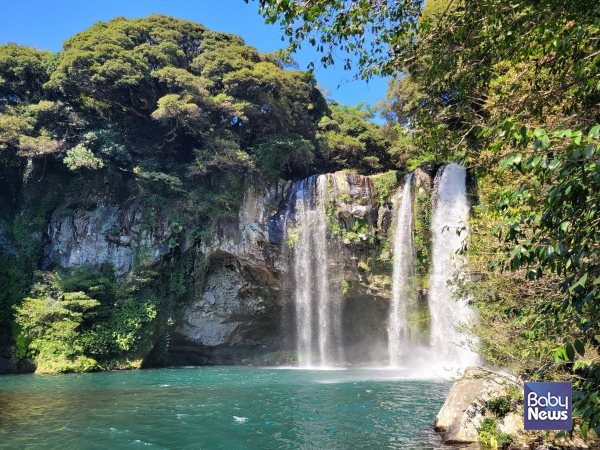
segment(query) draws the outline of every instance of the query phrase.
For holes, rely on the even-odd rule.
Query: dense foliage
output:
[[[213,169],[225,171],[245,171],[252,167],[251,149],[256,143],[282,131],[311,139],[316,131],[316,124],[326,111],[326,103],[310,77],[298,71],[285,71],[275,57],[260,54],[236,36],[208,31],[202,25],[156,15],[145,19],[129,20],[120,17],[107,23],[99,23],[65,42],[63,51],[56,55],[10,44],[1,47],[2,89],[0,93],[3,124],[1,138],[4,159],[16,155],[35,158],[49,153],[66,152],[66,164],[72,170],[101,168],[111,163],[123,169],[152,165],[151,171],[158,174],[166,171],[165,166],[169,161],[188,162],[187,172],[205,174]]]
[[[350,69],[352,65],[352,56],[356,57],[363,77],[367,78],[379,74],[390,75],[398,69],[397,65],[407,54],[407,49],[412,48],[411,37],[415,34],[422,4],[421,0],[381,0],[377,1],[349,0],[292,1],[258,0],[260,11],[267,23],[280,23],[285,37],[281,38],[288,41],[288,52],[293,52],[301,47],[302,41],[307,41],[324,54],[320,61],[325,67],[336,62],[335,50],[341,50],[348,55],[343,59],[344,67]]]
[[[599,162],[600,84],[600,7],[591,0],[513,2],[505,0],[429,1],[418,19],[420,4],[407,1],[374,1],[283,2],[262,0],[262,13],[271,23],[279,19],[293,49],[306,39],[325,53],[324,62],[331,62],[332,50],[337,47],[358,55],[361,75],[394,74],[382,114],[393,124],[410,128],[414,138],[411,144],[416,155],[434,152],[437,159],[458,159],[476,171],[480,180],[480,200],[473,217],[475,235],[470,250],[471,268],[482,281],[465,286],[480,311],[481,325],[473,329],[481,338],[481,353],[499,366],[511,366],[527,379],[561,379],[575,382],[574,414],[584,436],[591,428],[600,433],[598,336],[600,284]]]

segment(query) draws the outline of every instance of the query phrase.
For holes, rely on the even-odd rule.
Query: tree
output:
[[[0,300],[0,328],[12,331],[22,357],[28,352],[37,358],[40,370],[58,371],[85,370],[117,366],[142,359],[159,338],[166,349],[177,303],[182,302],[193,265],[187,254],[180,256],[178,246],[198,245],[217,224],[237,217],[249,180],[265,183],[283,176],[291,180],[322,169],[314,166],[319,120],[331,112],[313,76],[270,54],[261,54],[238,36],[210,31],[200,24],[159,15],[132,20],[121,17],[97,24],[65,41],[62,52],[54,54],[14,44],[0,46],[0,173],[7,195],[0,196],[0,226],[18,254],[0,264]],[[170,270],[145,272],[144,249],[134,250],[133,277],[127,281],[114,279],[114,268],[101,270],[112,273],[112,279],[78,270],[44,271],[45,279],[31,290],[38,272],[45,264],[43,248],[50,217],[62,201],[71,202],[61,213],[68,217],[102,199],[136,209],[136,220],[141,220],[140,233],[170,234],[162,244],[174,251],[160,263]],[[115,226],[106,232],[105,239],[116,239],[120,232]]]
[[[22,102],[32,102],[41,100],[44,96],[43,85],[48,79],[54,60],[51,52],[38,50],[31,47],[19,46],[13,43],[0,45],[0,107],[11,105],[16,105]]]
[[[361,75],[365,78],[381,75],[391,75],[404,69],[404,59],[408,57],[416,31],[422,2],[418,0],[379,0],[375,1],[353,0],[291,1],[259,0],[260,11],[267,23],[279,23],[288,42],[288,51],[293,52],[301,47],[306,40],[324,54],[320,62],[326,67],[335,62],[334,51],[341,50],[350,55],[344,59],[344,68],[351,68],[351,54],[357,58]]]
[[[258,143],[285,130],[314,141],[318,122],[327,111],[327,105],[312,76],[297,70],[284,70],[284,63],[271,55],[261,54],[237,36],[208,30],[200,24],[160,15],[132,20],[120,17],[106,23],[100,22],[67,40],[62,51],[56,55],[13,44],[0,46],[0,148],[5,158],[25,157],[29,159],[50,156],[64,157],[69,168],[115,169],[132,171],[135,166],[143,168],[138,173],[165,173],[166,160],[173,156],[180,164],[198,160],[201,168],[191,168],[191,174],[207,174],[206,167],[223,170],[248,168],[252,149]],[[90,133],[99,136],[112,135],[113,144],[90,142]],[[147,170],[147,158],[154,158],[158,166],[151,171]],[[197,159],[194,149],[201,149],[202,157]],[[214,158],[215,164],[206,163]]]
[[[310,166],[313,161],[314,155],[314,145],[309,141],[301,138],[301,136],[292,134],[276,135],[261,143],[253,150],[253,159],[267,180],[275,183],[282,174],[291,173],[303,173],[308,174]]]
[[[75,372],[95,370],[100,369],[96,361],[84,355],[83,347],[78,340],[79,334],[79,328],[91,310],[97,307],[100,303],[81,292],[63,293],[57,297],[50,295],[45,295],[35,298],[29,297],[24,300],[23,304],[17,307],[17,322],[20,326],[24,336],[30,340],[30,348],[37,353],[38,365],[38,372]]]
[[[325,117],[320,121],[318,139],[320,157],[324,166],[327,171],[333,171],[345,169],[353,169],[365,174],[372,174],[393,168],[389,151],[392,144],[382,133],[381,127],[371,121],[375,113],[374,109],[368,107],[367,103],[360,103],[354,106],[341,105],[332,103],[331,108],[332,112],[330,116]]]

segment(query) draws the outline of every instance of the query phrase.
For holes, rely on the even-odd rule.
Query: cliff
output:
[[[293,246],[289,241],[294,225],[293,204],[289,201],[293,190],[292,182],[245,184],[235,210],[222,214],[216,211],[211,221],[201,223],[191,211],[194,205],[181,205],[188,199],[175,196],[171,202],[158,204],[135,189],[128,192],[129,181],[88,180],[88,189],[77,189],[78,178],[62,190],[56,190],[56,178],[48,177],[40,186],[25,186],[25,195],[3,220],[0,251],[21,263],[32,263],[25,256],[28,247],[37,249],[37,289],[48,295],[52,283],[64,291],[77,289],[96,299],[107,312],[83,318],[77,326],[78,333],[98,337],[100,327],[108,327],[126,313],[130,315],[117,326],[126,328],[127,343],[103,354],[96,349],[97,369],[221,363],[278,364],[294,361],[291,305],[293,298],[289,281]],[[387,314],[389,309],[394,212],[403,175],[394,171],[368,177],[349,172],[328,174],[327,216],[330,242],[338,249],[332,283],[339,283],[343,292],[343,332],[348,362],[385,360]],[[17,355],[35,357],[25,346],[33,337],[23,336],[20,346],[5,346],[3,372],[16,372]],[[434,168],[417,169],[415,181],[421,192],[431,191]],[[111,272],[113,289],[105,300],[93,292],[108,267]],[[33,225],[24,226],[20,235],[15,228],[28,217]],[[56,280],[50,283],[42,274],[55,274]],[[34,366],[25,363],[18,371],[32,370]],[[82,268],[87,270],[85,284],[80,281]],[[87,370],[66,364],[66,370]],[[135,319],[136,325],[121,325]]]

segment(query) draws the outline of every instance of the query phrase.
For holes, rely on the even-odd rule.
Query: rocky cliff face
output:
[[[52,212],[45,232],[36,237],[44,244],[45,268],[86,266],[96,271],[105,263],[113,264],[118,277],[131,280],[139,270],[165,271],[186,254],[194,263],[188,281],[192,287],[186,301],[169,322],[168,346],[171,364],[239,363],[261,353],[294,348],[293,335],[289,330],[292,314],[289,278],[293,249],[289,242],[289,233],[294,227],[294,210],[291,202],[292,182],[281,181],[268,187],[250,186],[246,190],[236,218],[220,216],[199,240],[188,220],[136,197],[127,197],[108,192],[96,198],[74,193]],[[386,327],[391,291],[392,248],[394,213],[403,176],[394,172],[368,177],[346,172],[328,174],[327,218],[331,241],[335,243],[339,256],[333,260],[335,281],[343,284],[343,333],[348,360],[385,360],[387,336]],[[414,178],[418,186],[430,190],[435,167],[417,171]],[[0,229],[0,251],[15,254],[17,249]],[[163,363],[153,352],[144,360],[147,367]]]
[[[178,364],[192,364],[211,362],[238,362],[254,354],[257,349],[277,350],[294,349],[293,332],[293,292],[290,279],[293,261],[293,245],[290,241],[295,225],[292,184],[281,182],[267,190],[247,189],[237,221],[221,221],[212,235],[203,242],[199,249],[206,270],[201,288],[192,302],[186,307],[180,324],[176,327],[173,337],[172,351]],[[393,203],[383,203],[371,178],[352,173],[338,172],[328,175],[328,220],[331,230],[330,238],[339,250],[339,257],[329,262],[335,266],[333,283],[344,283],[344,323],[348,325],[344,331],[349,358],[360,360],[382,358],[376,353],[365,358],[364,349],[384,349],[386,340],[386,323],[391,284],[390,255],[387,245],[392,218]]]
[[[291,333],[282,332],[291,328],[293,294],[289,282],[293,251],[288,240],[290,231],[295,227],[291,182],[282,182],[267,188],[249,188],[246,192],[237,219],[220,219],[210,234],[196,247],[195,291],[173,331],[170,350],[174,363],[195,364],[218,362],[238,362],[249,354],[275,349],[295,348]],[[391,267],[394,212],[398,201],[397,188],[403,180],[397,177],[388,195],[384,197],[376,185],[378,179],[345,172],[328,174],[328,222],[331,229],[331,240],[339,251],[339,257],[330,262],[335,265],[333,283],[343,283],[343,316],[345,345],[348,359],[357,361],[385,359],[387,336],[386,328],[391,286]],[[169,243],[174,234],[170,224],[161,222],[161,212],[152,226],[144,222],[144,204],[133,202],[122,206],[104,204],[64,214],[73,207],[63,205],[53,214],[50,229],[53,259],[64,266],[83,264],[96,268],[104,261],[114,264],[119,275],[127,276],[136,264],[155,265],[172,252]],[[415,182],[420,189],[431,189],[434,169],[416,171]],[[191,246],[186,244],[178,250],[189,251]]]
[[[172,352],[177,363],[190,364],[213,362],[238,362],[256,349],[270,349],[275,346],[276,334],[280,327],[280,309],[279,295],[282,274],[286,271],[281,247],[269,242],[269,220],[292,183],[282,182],[265,189],[249,188],[246,192],[237,220],[223,220],[218,223],[213,234],[206,238],[198,248],[198,257],[202,262],[203,271],[199,274],[198,290],[190,304],[185,307],[181,322],[174,330]],[[228,355],[226,348],[234,346],[243,347],[240,351]],[[217,348],[217,352],[210,351],[211,346]]]
[[[104,201],[99,204],[65,203],[53,212],[49,226],[50,254],[53,262],[64,267],[83,265],[96,270],[104,263],[113,264],[119,277],[131,272],[133,265],[142,266],[151,266],[157,264],[177,246],[181,246],[180,251],[187,251],[190,247],[185,235],[181,243],[172,240],[175,234],[172,226],[159,211],[151,209],[140,200],[134,200],[121,205]]]

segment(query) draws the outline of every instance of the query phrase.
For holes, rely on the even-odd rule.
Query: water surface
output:
[[[365,369],[337,370],[294,370],[242,367],[186,368],[46,376],[26,375],[0,376],[0,448],[135,449],[149,446],[167,449],[361,449],[369,448],[434,449],[442,448],[439,434],[432,432],[432,423],[451,385],[440,379],[412,379],[401,372]]]

